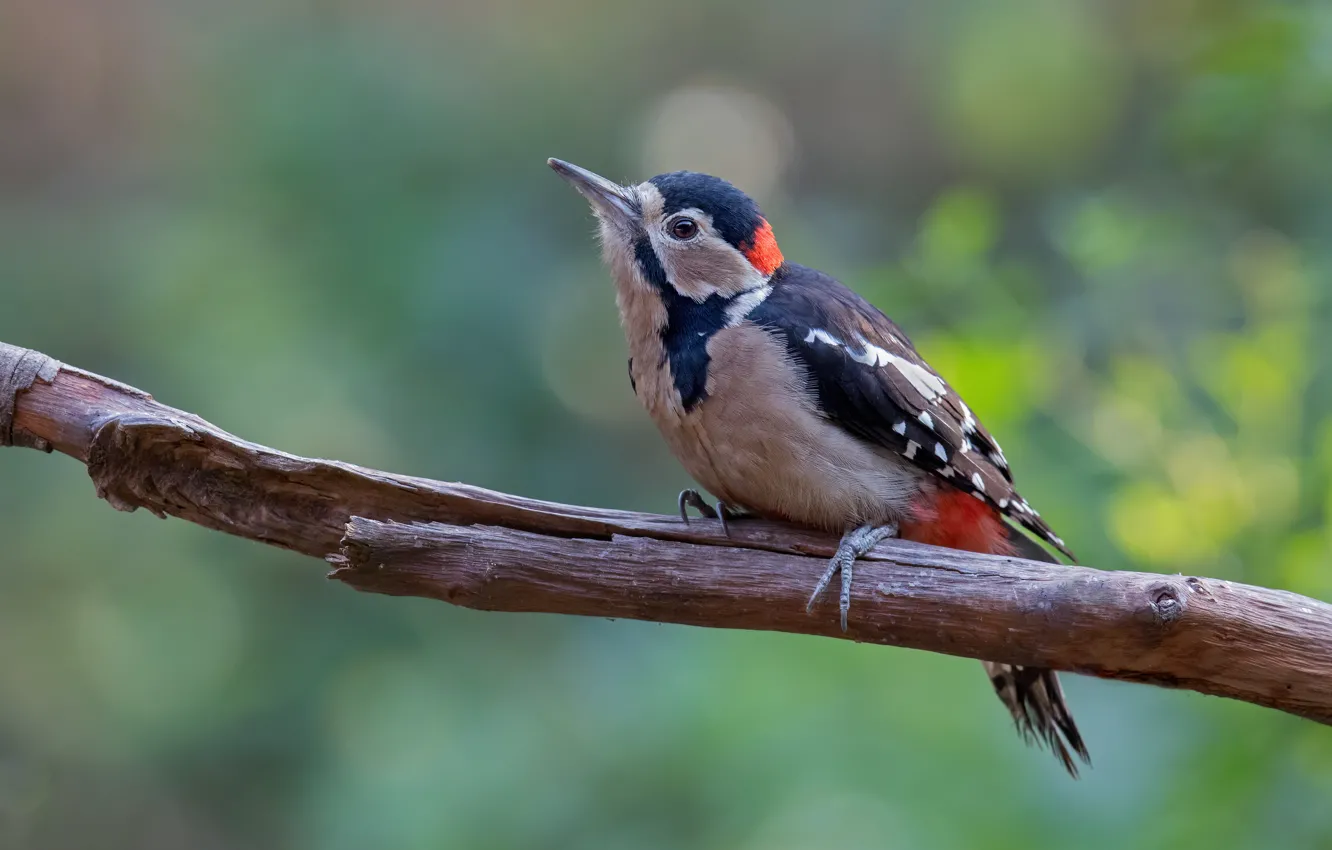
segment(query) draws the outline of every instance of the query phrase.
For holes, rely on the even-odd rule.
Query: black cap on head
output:
[[[669,214],[683,209],[696,208],[708,214],[720,236],[732,245],[738,247],[750,240],[764,220],[758,205],[746,194],[725,180],[705,174],[685,170],[654,176],[649,182],[661,192],[664,200],[664,213]]]

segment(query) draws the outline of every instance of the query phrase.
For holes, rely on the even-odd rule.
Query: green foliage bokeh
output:
[[[715,170],[758,195],[789,258],[834,272],[896,318],[1003,442],[1024,493],[1089,565],[1198,573],[1332,598],[1332,374],[1327,370],[1332,222],[1332,8],[1320,3],[1073,0],[658,4],[324,0],[0,0],[0,338],[131,383],[244,437],[295,452],[565,501],[664,512],[687,481],[631,398],[614,308],[585,207],[543,164],[555,155],[627,181],[677,167]],[[74,461],[8,449],[0,462],[0,845],[39,848],[725,848],[1311,848],[1332,846],[1332,740],[1325,728],[1249,705],[1071,677],[1066,686],[1097,766],[1073,784],[1048,755],[1024,749],[974,661],[799,637],[464,611],[425,601],[362,596],[322,580],[320,563],[176,522],[110,511]]]

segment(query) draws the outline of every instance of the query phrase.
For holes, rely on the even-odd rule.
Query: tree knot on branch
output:
[[[60,363],[44,354],[16,346],[0,343],[0,446],[25,446],[49,453],[53,447],[48,441],[38,436],[14,428],[14,414],[18,394],[30,388],[37,379],[48,383],[54,380],[60,369]]]
[[[1169,625],[1179,620],[1185,614],[1187,607],[1184,595],[1174,583],[1162,582],[1153,585],[1148,589],[1149,603],[1155,621],[1160,625]]]
[[[87,466],[98,495],[118,510],[131,512],[142,506],[163,519],[167,515],[163,507],[169,503],[167,489],[173,492],[182,489],[170,486],[174,478],[200,478],[200,473],[196,472],[191,476],[180,476],[171,465],[144,461],[158,453],[168,456],[184,454],[182,447],[198,440],[198,436],[183,422],[126,414],[107,418],[95,431],[89,445]]]

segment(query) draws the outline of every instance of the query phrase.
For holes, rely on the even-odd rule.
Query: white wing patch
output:
[[[858,341],[863,348],[863,353],[857,354],[848,349],[848,354],[857,362],[874,367],[884,367],[891,366],[897,369],[920,395],[928,401],[933,402],[946,395],[947,389],[942,379],[920,365],[896,355],[859,337]]]
[[[867,366],[878,368],[893,366],[926,401],[934,402],[947,394],[947,387],[941,378],[919,364],[903,358],[865,340],[863,336],[857,336],[862,351],[857,352],[824,329],[811,328],[803,340],[808,344],[817,341],[833,347],[845,347],[852,360]],[[769,285],[753,291],[763,291],[763,295],[746,310],[745,315],[764,299],[771,290]],[[739,298],[732,309],[738,308],[741,300],[749,296],[747,292]],[[974,419],[967,410],[967,420],[974,427]]]
[[[946,395],[946,386],[941,378],[915,363],[884,352],[888,357],[890,362],[911,384],[923,397],[929,401],[933,402]]]
[[[957,401],[963,412],[964,416],[962,423],[962,429],[964,433],[975,433],[977,430],[977,422],[968,406],[958,397]]]
[[[832,347],[842,347],[841,341],[823,329],[811,328],[809,332],[804,339],[804,342],[808,344],[817,341]]]
[[[1017,498],[1012,502],[1012,506],[1017,512],[1035,517],[1039,517],[1039,515],[1027,502],[1024,498]]]
[[[859,354],[854,353],[848,348],[848,354],[854,361],[873,367],[880,367],[888,364],[895,356],[881,348],[867,342],[861,337],[860,342],[864,348],[863,352]]]

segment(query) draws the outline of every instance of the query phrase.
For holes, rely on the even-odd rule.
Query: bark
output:
[[[144,509],[327,560],[335,566],[330,576],[363,591],[428,597],[481,610],[556,613],[822,635],[1180,688],[1249,701],[1332,724],[1332,605],[1289,593],[1207,578],[1107,571],[961,552],[898,541],[887,541],[858,565],[849,631],[838,628],[835,593],[806,614],[805,599],[837,543],[827,535],[756,520],[733,522],[729,539],[716,522],[547,503],[464,485],[391,474],[343,463],[297,457],[239,439],[195,416],[160,404],[141,391],[0,342],[0,443],[58,451],[86,463],[98,494],[120,510]]]

